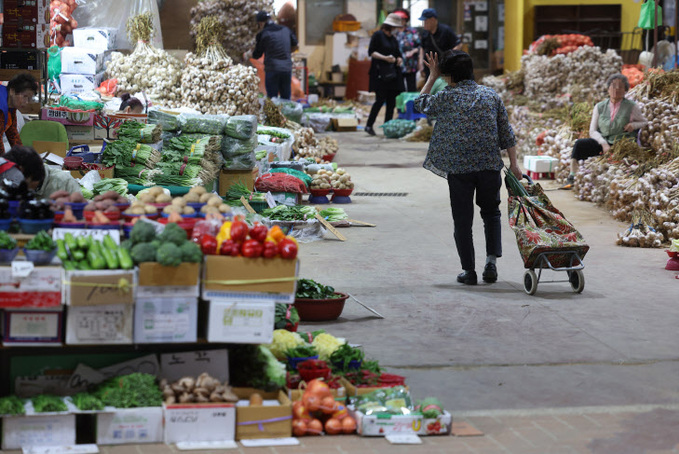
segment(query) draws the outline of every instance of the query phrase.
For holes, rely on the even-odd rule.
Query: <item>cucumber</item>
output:
[[[97,251],[93,248],[90,248],[87,253],[87,259],[91,268],[97,270],[106,268],[106,262],[102,255]]]
[[[68,271],[72,271],[77,269],[76,262],[69,260],[64,260],[62,266],[63,264],[63,268]]]
[[[120,268],[125,269],[133,269],[134,265],[128,250],[123,248],[116,249],[117,255],[119,260]]]
[[[109,234],[108,234],[104,236],[103,242],[103,246],[111,251],[115,251],[118,247],[118,246]]]
[[[68,246],[69,250],[73,251],[79,248],[78,247],[78,246],[74,236],[70,233],[66,233],[64,236],[64,240],[67,247]]]
[[[84,236],[78,236],[76,239],[77,244],[79,249],[84,250],[88,249],[88,242],[86,237]]]
[[[77,263],[77,269],[80,270],[86,270],[84,271],[92,270],[92,268],[87,261],[88,260],[82,260]]]
[[[101,249],[101,254],[105,260],[106,264],[109,269],[119,269],[119,262],[116,251],[118,249],[111,250],[104,246]]]
[[[85,259],[85,252],[79,249],[75,249],[77,250],[71,250],[71,254],[72,254],[74,260],[79,261]]]
[[[58,240],[57,241],[57,256],[61,261],[65,263],[69,258],[68,252],[66,251],[65,242],[64,240],[60,239]]]

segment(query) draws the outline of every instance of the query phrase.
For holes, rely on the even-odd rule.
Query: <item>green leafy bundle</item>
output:
[[[299,220],[305,220],[314,218],[316,211],[312,206],[294,206],[278,205],[278,206],[264,210],[261,216],[274,220],[294,221]]]
[[[17,241],[13,238],[5,231],[0,231],[0,249],[11,250],[15,249],[17,246]]]
[[[141,143],[155,143],[160,140],[162,132],[162,126],[158,124],[145,124],[134,121],[127,121],[122,123],[122,124],[118,130],[118,135],[119,139],[129,139]]]
[[[109,178],[98,182],[93,185],[93,194],[97,195],[105,193],[109,191],[114,191],[122,196],[126,196],[128,192],[128,182],[121,178]]]
[[[172,186],[178,186],[191,187],[201,185],[205,182],[213,181],[211,174],[198,165],[188,164],[183,164],[179,165],[172,163],[161,162],[155,167],[163,173],[155,174],[152,181],[157,185]]]
[[[33,250],[52,251],[56,248],[56,244],[48,233],[44,231],[40,231],[26,244],[25,248],[28,250]]]
[[[325,299],[342,297],[340,295],[336,295],[334,287],[323,285],[311,279],[299,279],[296,292],[296,298],[315,299]]]
[[[104,405],[102,401],[94,395],[87,393],[78,393],[72,397],[72,401],[77,408],[82,411],[89,411],[102,410],[104,409]]]
[[[25,409],[23,401],[14,395],[3,397],[0,398],[0,415],[21,415],[25,414]]]
[[[31,399],[34,408],[36,413],[57,412],[62,412],[69,411],[64,401],[61,397],[50,395],[37,395]]]
[[[162,405],[162,393],[153,375],[141,373],[134,373],[129,375],[113,378],[108,380],[100,385],[94,394],[106,405],[112,406],[118,408],[155,407]]]
[[[139,166],[135,167],[120,166],[115,168],[114,174],[116,178],[124,179],[127,183],[144,186],[153,186],[153,176],[162,172],[159,170],[154,170],[144,167]]]
[[[121,139],[108,143],[103,151],[101,160],[103,165],[107,166],[131,166],[142,165],[148,168],[153,169],[156,163],[160,161],[162,156],[160,152],[149,146],[130,139]]]

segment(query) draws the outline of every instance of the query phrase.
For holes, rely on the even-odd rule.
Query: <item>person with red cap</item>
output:
[[[403,76],[407,92],[417,92],[416,77],[418,71],[419,55],[421,44],[420,36],[416,28],[409,26],[410,18],[409,12],[406,9],[400,8],[392,12],[402,18],[403,22],[403,27],[399,33],[397,33],[397,38],[403,58]]]

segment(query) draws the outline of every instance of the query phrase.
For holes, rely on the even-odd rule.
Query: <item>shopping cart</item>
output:
[[[543,270],[548,269],[557,272],[567,272],[568,280],[545,281],[546,283],[569,282],[574,292],[581,293],[585,285],[583,260],[589,248],[582,236],[558,209],[554,207],[539,184],[534,183],[526,174],[522,176],[529,182],[525,184],[520,182],[509,172],[505,180],[509,195],[509,223],[516,236],[518,246],[526,269],[523,282],[526,294],[535,295]]]

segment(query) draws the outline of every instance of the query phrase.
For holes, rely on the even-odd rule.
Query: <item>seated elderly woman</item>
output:
[[[625,137],[635,138],[638,130],[648,123],[641,110],[637,104],[625,98],[625,95],[629,89],[628,79],[623,74],[613,74],[607,81],[609,98],[595,105],[592,114],[589,132],[590,138],[576,140],[573,148],[571,164],[571,171],[566,184],[562,189],[571,189],[579,166],[579,161],[607,152],[615,141]]]

